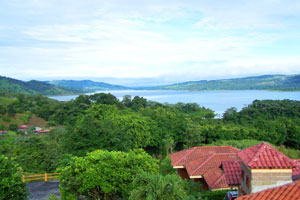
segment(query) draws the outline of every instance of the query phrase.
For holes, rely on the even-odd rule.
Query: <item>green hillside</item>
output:
[[[0,76],[0,90],[3,92],[15,93],[26,94],[26,95],[31,94],[37,94],[39,93],[45,95],[68,95],[82,93],[85,91],[77,88],[72,88],[66,87],[56,86],[40,81],[36,81],[34,80],[26,82],[19,80],[6,77]]]
[[[52,81],[46,82],[57,86],[61,86],[68,87],[77,88],[90,91],[92,92],[98,90],[115,90],[130,89],[128,88],[123,86],[117,85],[112,85],[107,83],[101,82],[96,82],[89,80],[82,80],[78,81],[74,80],[54,80]]]
[[[156,87],[150,89],[176,90],[276,90],[291,91],[295,91],[300,90],[300,75],[265,75],[263,76],[257,76],[241,78],[232,79],[212,80],[208,81],[204,80],[200,81],[187,82],[169,85]]]

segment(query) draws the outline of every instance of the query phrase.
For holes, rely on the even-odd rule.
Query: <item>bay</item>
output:
[[[110,93],[117,97],[120,101],[125,95],[138,96],[146,98],[147,100],[156,101],[161,103],[165,103],[174,104],[179,102],[188,103],[196,103],[204,107],[212,109],[217,114],[220,116],[230,107],[235,107],[239,110],[251,103],[255,100],[282,100],[286,99],[295,100],[300,100],[300,92],[267,91],[263,90],[237,90],[215,91],[193,91],[171,90],[107,90],[103,91],[98,91],[94,93]],[[48,97],[61,101],[68,101],[76,98],[79,95],[73,95],[71,96],[54,96]],[[88,94],[94,94],[93,92]]]

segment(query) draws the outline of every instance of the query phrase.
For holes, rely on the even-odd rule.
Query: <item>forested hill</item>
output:
[[[196,81],[186,82],[175,84],[155,87],[150,89],[176,90],[284,90],[289,91],[300,90],[300,75],[266,75],[262,76],[257,76],[241,78],[231,79],[212,80],[208,81],[204,80],[200,81]]]
[[[45,95],[67,95],[83,93],[85,91],[77,88],[73,88],[56,86],[40,81],[32,80],[27,82],[19,80],[6,77],[0,76],[0,90],[6,92],[12,93],[31,94],[37,94],[39,93]]]
[[[68,87],[77,88],[90,91],[93,92],[97,90],[115,90],[130,89],[128,88],[123,86],[117,85],[112,85],[107,83],[101,82],[96,82],[89,80],[82,80],[78,81],[74,80],[53,80],[46,83],[52,84],[57,86],[61,86]]]

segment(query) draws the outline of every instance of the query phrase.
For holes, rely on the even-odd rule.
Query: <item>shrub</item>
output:
[[[26,184],[22,182],[22,176],[19,172],[22,170],[18,165],[14,163],[14,161],[8,158],[1,154],[0,159],[0,167],[1,165],[0,172],[0,199],[11,199],[26,200],[27,198],[27,191]]]

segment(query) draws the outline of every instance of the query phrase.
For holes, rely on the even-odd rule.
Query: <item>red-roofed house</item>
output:
[[[250,147],[238,152],[238,155],[242,161],[241,166],[242,173],[241,178],[241,186],[239,191],[241,195],[253,193],[261,191],[270,188],[283,185],[292,182],[292,169],[296,166],[293,160],[292,160],[277,150],[267,143],[260,143],[260,144]]]
[[[277,187],[268,189],[258,192],[243,196],[240,197],[235,200],[299,200],[300,198],[300,181],[296,181],[294,182]]]
[[[28,128],[30,126],[26,125],[22,125],[17,128],[20,130],[24,130]]]
[[[216,190],[217,189],[228,189],[229,187],[227,183],[224,175],[219,167],[223,161],[233,161],[239,159],[236,154],[239,150],[235,148],[228,146],[217,146],[215,147],[195,147],[185,150],[170,154],[171,161],[173,166],[177,171],[178,175],[185,179],[194,179],[194,181],[201,183],[204,189]]]

